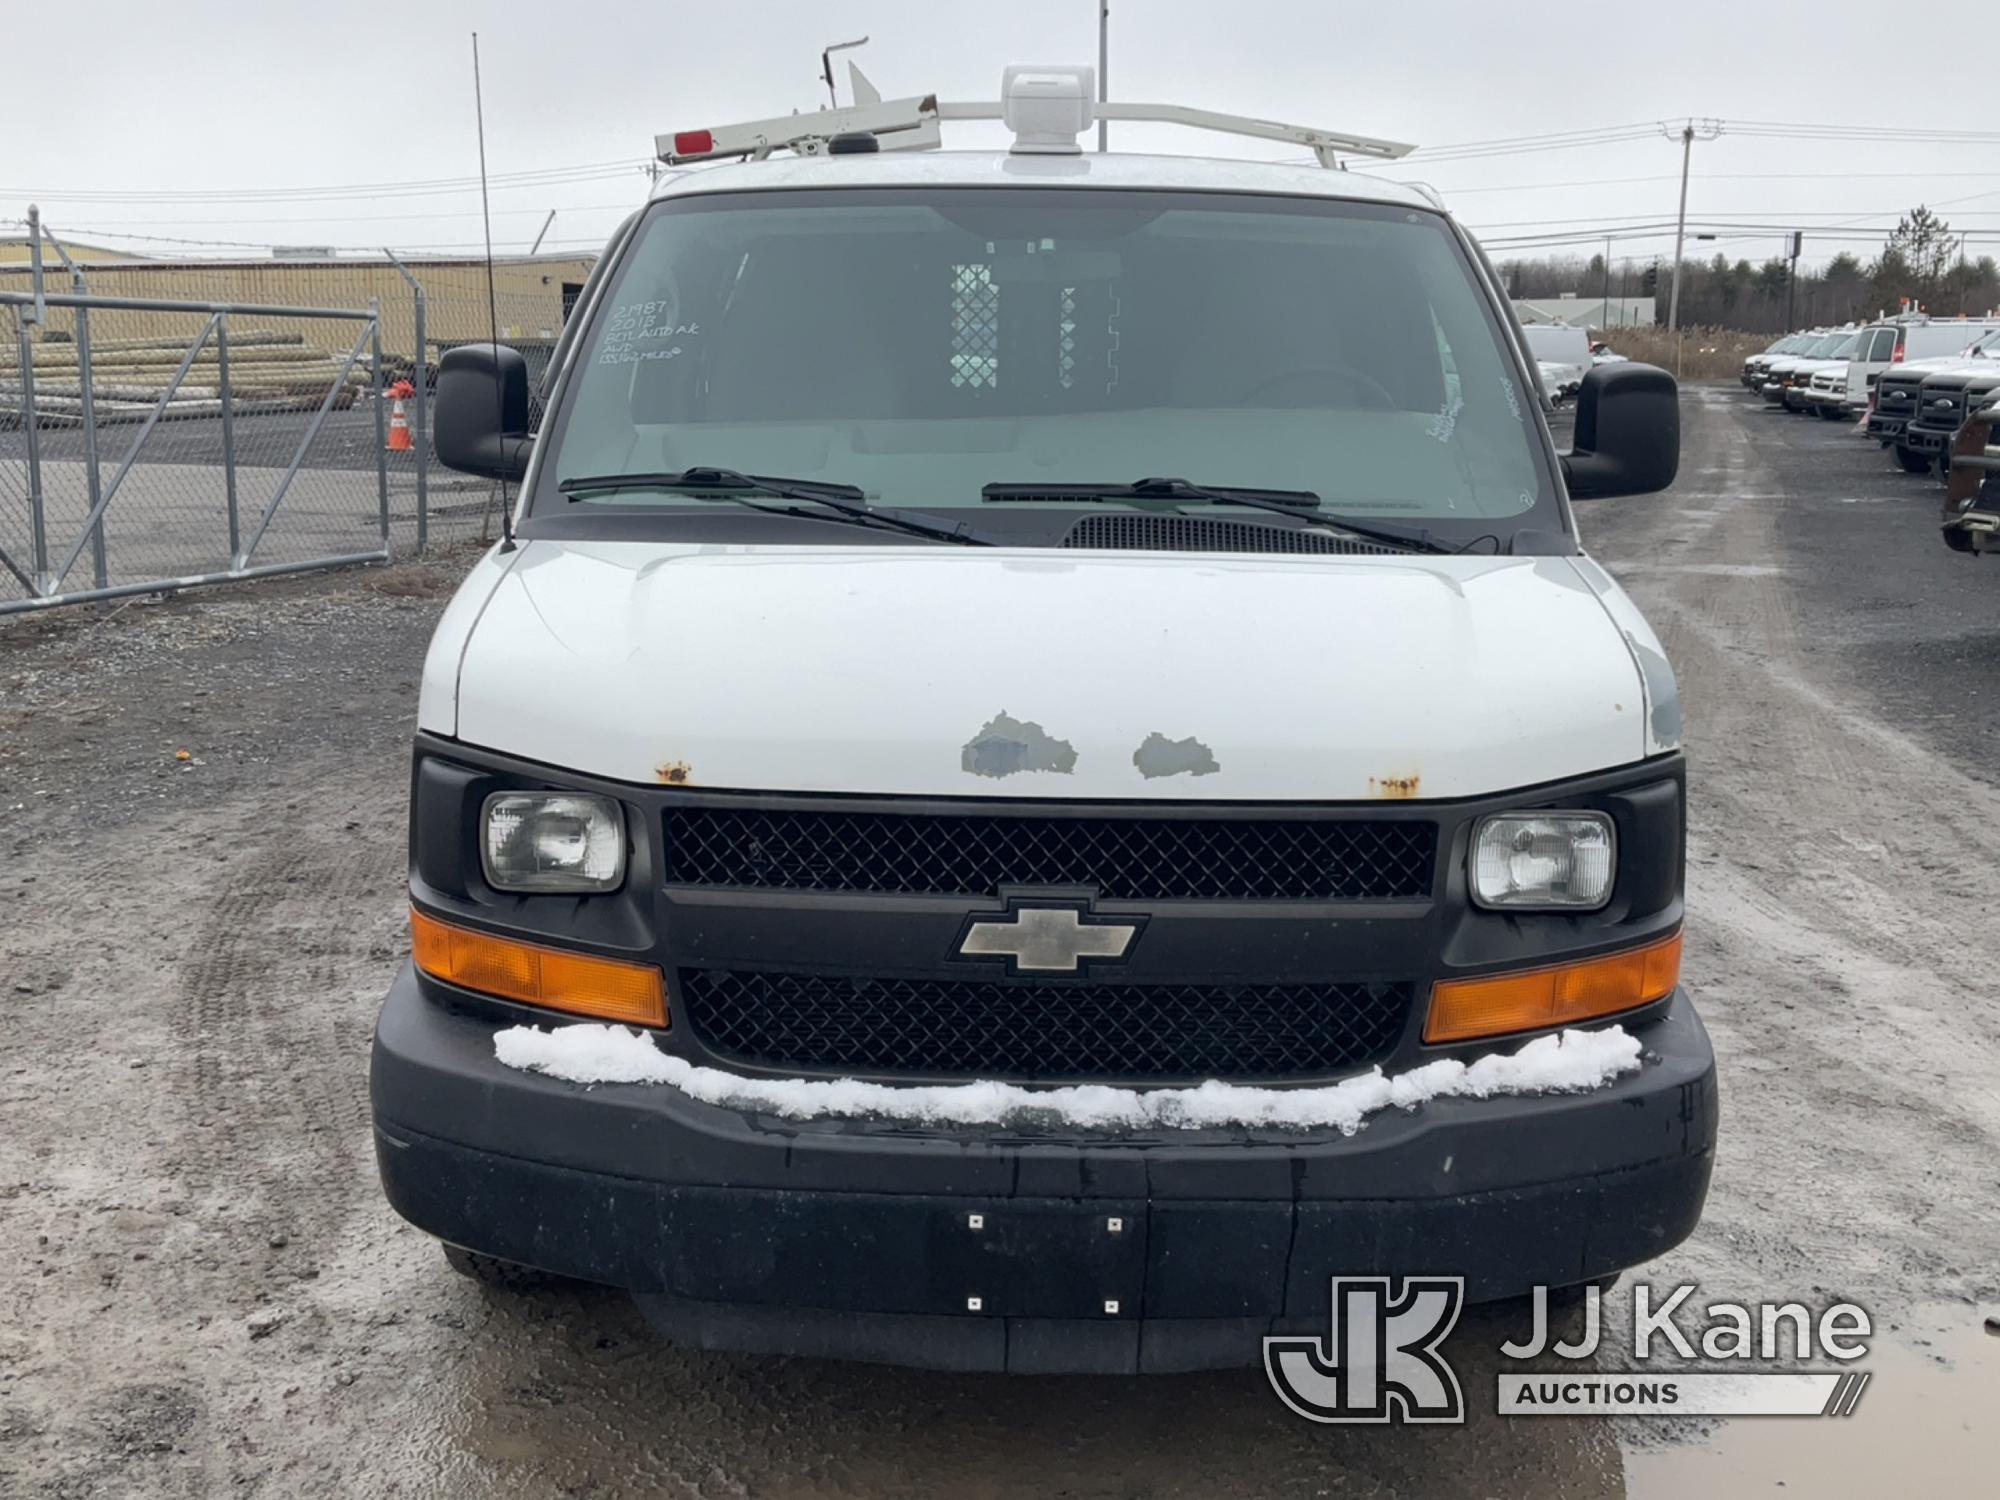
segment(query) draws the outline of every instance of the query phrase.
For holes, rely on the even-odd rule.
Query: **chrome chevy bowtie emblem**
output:
[[[1137,930],[1136,924],[1111,922],[1085,923],[1074,908],[1027,907],[1002,917],[976,919],[969,925],[958,952],[969,957],[1010,957],[1019,971],[1076,972],[1082,959],[1116,959],[1124,957]]]

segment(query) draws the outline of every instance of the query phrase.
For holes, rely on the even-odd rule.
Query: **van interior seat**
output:
[[[1441,366],[1434,348],[1407,349],[1406,330],[1432,321],[1420,289],[1406,269],[1346,255],[1331,259],[1323,248],[1296,246],[1263,248],[1250,264],[1238,248],[1193,284],[1204,287],[1178,358],[1171,388],[1172,404],[1182,407],[1311,407],[1368,403],[1361,391],[1345,396],[1338,381],[1282,378],[1320,372],[1355,371],[1365,385],[1385,387],[1400,410],[1435,410],[1444,397]]]
[[[718,422],[800,418],[845,419],[891,416],[897,411],[899,391],[897,358],[871,311],[895,300],[893,267],[831,252],[827,245],[792,240],[755,246],[719,320],[714,359],[707,369],[706,418]]]

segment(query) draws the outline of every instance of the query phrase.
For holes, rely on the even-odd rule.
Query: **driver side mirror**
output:
[[[1667,488],[1677,475],[1680,439],[1676,381],[1666,370],[1636,362],[1596,366],[1584,376],[1577,398],[1573,450],[1561,460],[1572,499],[1610,497],[1651,493]]]
[[[438,365],[433,411],[434,449],[439,462],[459,471],[494,479],[520,479],[525,473],[533,442],[528,427],[529,381],[526,358],[510,347],[484,343],[460,346],[444,353]]]

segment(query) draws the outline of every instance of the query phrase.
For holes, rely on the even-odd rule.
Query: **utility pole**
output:
[[[1603,266],[1603,318],[1605,325],[1609,327],[1611,316],[1610,310],[1611,260],[1612,237],[1608,232],[1605,238],[1605,250]]]
[[[1100,104],[1108,102],[1108,26],[1109,0],[1099,0],[1099,35],[1097,79],[1098,85],[1098,100]],[[1098,122],[1097,149],[1100,154],[1108,151],[1108,122],[1100,112]]]
[[[1684,244],[1687,200],[1691,160],[1691,146],[1696,139],[1712,140],[1722,132],[1720,122],[1713,120],[1698,122],[1690,118],[1678,132],[1670,130],[1666,133],[1671,140],[1677,134],[1683,145],[1683,158],[1668,327],[1669,335],[1677,334],[1682,270],[1681,262]]]
[[[1787,284],[1786,332],[1790,332],[1796,326],[1793,322],[1796,292],[1797,265],[1802,249],[1803,232],[1796,231],[1791,235]]]

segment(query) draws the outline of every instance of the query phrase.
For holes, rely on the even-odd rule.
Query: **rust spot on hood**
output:
[[[691,768],[686,761],[676,760],[660,764],[656,769],[656,777],[659,782],[669,785],[685,785],[691,781]]]
[[[1369,777],[1370,794],[1375,797],[1398,800],[1413,799],[1420,795],[1420,774],[1414,773],[1405,776]]]

